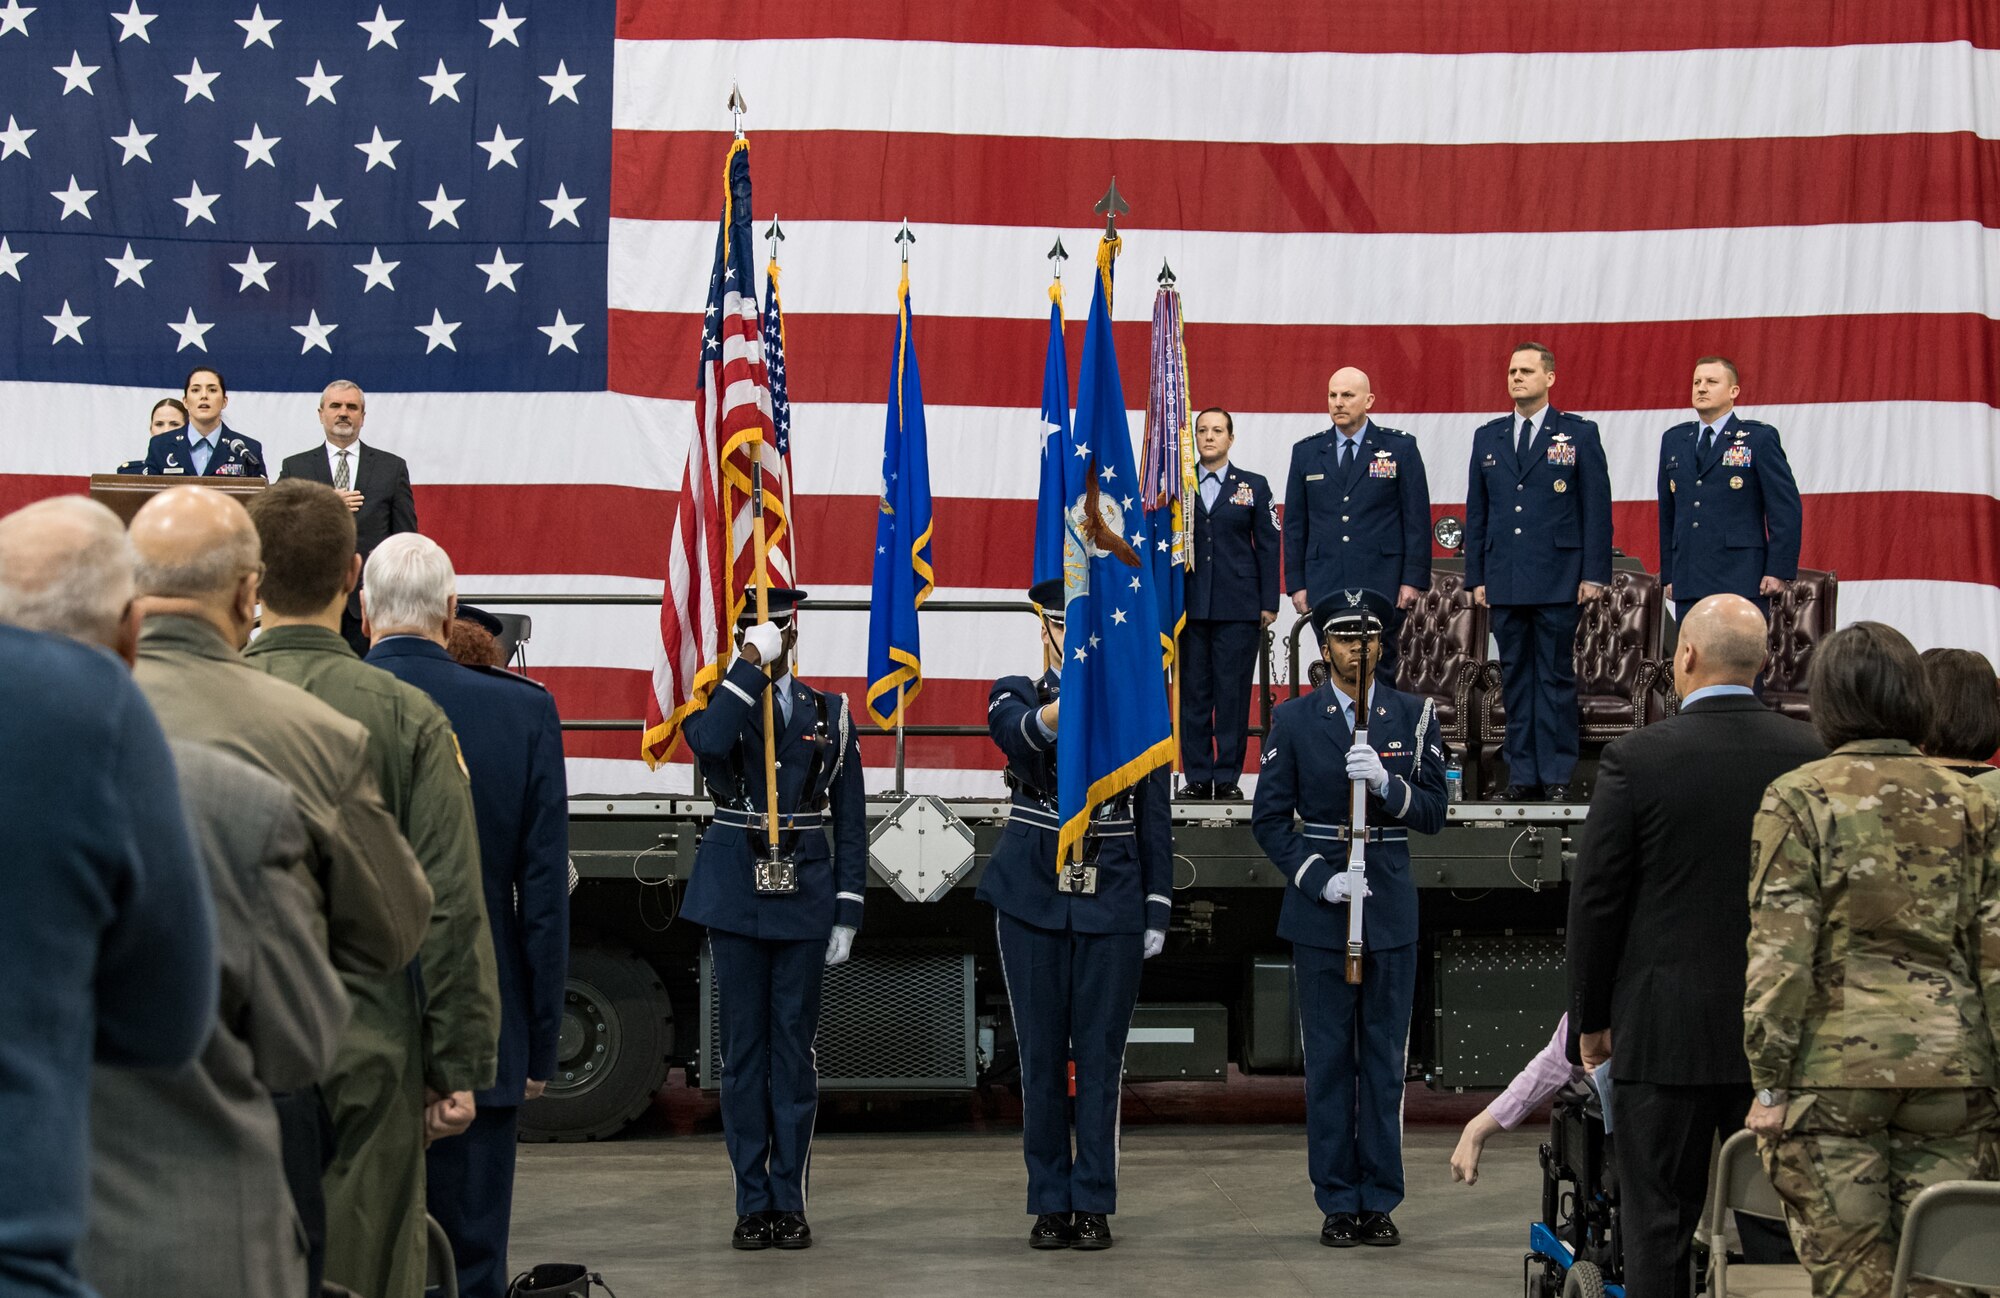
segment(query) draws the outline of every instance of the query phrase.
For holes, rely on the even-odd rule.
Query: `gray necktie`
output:
[[[204,474],[212,458],[213,449],[205,439],[194,439],[191,450],[194,471],[197,476]]]
[[[792,712],[793,700],[789,689],[773,685],[777,692],[777,697],[782,725],[788,726]]]
[[[348,462],[349,451],[341,450],[336,455],[337,465],[334,477],[333,485],[336,490],[343,491],[348,490],[350,481]]]

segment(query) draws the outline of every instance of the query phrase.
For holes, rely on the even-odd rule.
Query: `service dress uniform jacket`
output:
[[[326,955],[323,923],[304,884],[307,841],[291,789],[266,773],[206,745],[177,740],[171,744],[182,800],[202,858],[216,912],[220,994],[214,1026],[198,1060],[173,1071],[97,1067],[91,1072],[92,1226],[80,1260],[84,1278],[99,1294],[197,1298],[223,1293],[251,1298],[296,1298],[307,1286],[307,1257],[299,1219],[282,1172],[280,1122],[271,1094],[312,1087],[330,1069],[349,1015],[348,995]]]
[[[1344,980],[1350,905],[1324,901],[1326,885],[1345,868],[1352,812],[1345,756],[1354,739],[1346,697],[1330,682],[1275,709],[1260,769],[1251,825],[1258,843],[1289,881],[1281,906],[1278,935],[1293,944],[1307,1076],[1309,1168],[1319,1209],[1326,1214],[1390,1213],[1402,1200],[1401,1105],[1415,986],[1418,901],[1407,842],[1409,832],[1436,833],[1446,818],[1445,758],[1432,702],[1376,685],[1370,692],[1368,738],[1389,775],[1383,791],[1368,796],[1363,982],[1357,989]]]
[[[1195,561],[1186,583],[1185,624],[1181,639],[1181,746],[1184,775],[1189,785],[1234,785],[1240,776],[1244,759],[1252,683],[1263,635],[1261,614],[1277,612],[1279,606],[1280,550],[1277,510],[1266,478],[1227,464],[1220,474],[1212,507],[1199,489],[1192,502]],[[1198,480],[1209,471],[1198,468]]]
[[[1466,587],[1484,587],[1500,652],[1507,725],[1503,748],[1510,783],[1527,787],[1570,782],[1580,749],[1573,646],[1581,608],[1576,602],[1579,584],[1609,585],[1612,571],[1611,493],[1601,438],[1595,424],[1549,406],[1525,461],[1518,454],[1519,417],[1508,415],[1476,430],[1470,460],[1465,531]]]
[[[219,424],[214,448],[204,471],[197,476],[192,446],[198,434],[191,426],[150,437],[143,472],[149,475],[179,476],[268,477],[268,470],[259,441],[231,430],[226,424]]]
[[[1351,464],[1344,472],[1340,466],[1342,434],[1333,426],[1294,444],[1287,478],[1284,518],[1284,590],[1304,590],[1314,606],[1338,589],[1366,588],[1387,594],[1392,604],[1401,585],[1425,591],[1431,585],[1431,504],[1425,465],[1415,436],[1368,421]],[[1397,637],[1405,613],[1397,607],[1384,627],[1380,679],[1392,684],[1398,661]]]
[[[340,635],[320,627],[293,625],[265,630],[245,653],[246,662],[307,691],[367,728],[369,762],[386,803],[426,872],[436,900],[416,966],[381,978],[348,977],[354,1015],[335,1066],[321,1087],[333,1123],[336,1151],[325,1178],[328,1210],[326,1277],[358,1292],[389,1298],[421,1298],[425,1275],[423,1117],[426,1087],[441,1094],[484,1089],[494,1078],[499,1030],[499,997],[490,929],[487,922],[469,780],[455,736],[442,709],[424,692],[358,660]]]
[[[1119,1101],[1124,1048],[1138,994],[1145,930],[1165,931],[1170,925],[1173,862],[1167,774],[1158,770],[1103,808],[1084,847],[1085,860],[1097,869],[1094,895],[1058,889],[1057,741],[1039,726],[1038,709],[1059,697],[1060,675],[1051,671],[1038,678],[1015,676],[998,680],[990,694],[988,730],[1005,757],[1012,794],[1008,825],[985,866],[976,896],[995,908],[999,945],[1019,1054],[1030,1215],[1116,1212]],[[1072,1156],[1069,1072],[1075,1062],[1075,1150]]]
[[[864,778],[848,702],[789,678],[790,716],[773,700],[782,851],[796,863],[796,891],[776,895],[756,892],[755,861],[766,852],[762,695],[773,684],[766,670],[738,658],[702,708],[689,716],[682,732],[717,803],[716,819],[704,830],[681,914],[709,930],[711,963],[720,1004],[723,1063],[721,1092],[725,1139],[735,1174],[738,1215],[805,1211],[807,1167],[817,1104],[817,1077],[813,1057],[828,939],[834,926],[861,928],[867,870]]]
[[[1678,614],[1709,595],[1731,592],[1764,606],[1758,585],[1766,575],[1788,582],[1797,579],[1802,521],[1800,496],[1777,429],[1766,423],[1742,419],[1732,411],[1705,456],[1699,450],[1705,427],[1693,421],[1670,428],[1662,437],[1658,481],[1662,584],[1671,584]]]
[[[385,638],[366,660],[425,692],[442,707],[459,739],[470,777],[481,854],[486,909],[498,970],[502,1018],[495,1085],[478,1092],[474,1124],[464,1135],[433,1144],[426,1154],[428,1208],[453,1244],[462,1298],[501,1298],[509,1277],[507,1253],[519,1111],[527,1079],[548,1080],[555,1074],[567,969],[569,924],[567,791],[559,718],[552,695],[528,678],[497,668],[459,665],[438,644],[412,635]]]

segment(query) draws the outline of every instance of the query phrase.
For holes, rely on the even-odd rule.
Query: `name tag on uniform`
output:
[[[1397,477],[1397,463],[1386,450],[1377,452],[1369,465],[1369,475],[1374,478],[1393,479]]]
[[[1323,473],[1315,473],[1306,475],[1305,481],[1310,482],[1323,480],[1325,476]]]
[[[1495,456],[1488,454],[1483,457],[1481,468],[1497,466],[1497,461]]]
[[[1560,435],[1548,445],[1547,462],[1552,465],[1563,466],[1574,466],[1576,462],[1576,446]]]
[[[1241,506],[1254,505],[1254,494],[1252,486],[1247,482],[1240,482],[1229,500],[1231,504]]]
[[[1733,467],[1749,467],[1752,463],[1752,453],[1748,446],[1737,442],[1725,449],[1721,463],[1726,466]]]
[[[188,471],[181,466],[175,465],[170,465],[163,468],[163,473],[169,475],[177,475],[184,474]]]

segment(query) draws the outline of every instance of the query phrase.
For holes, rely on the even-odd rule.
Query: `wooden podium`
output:
[[[263,477],[111,474],[95,474],[90,477],[88,494],[91,499],[108,506],[128,527],[134,514],[155,494],[178,486],[199,485],[242,499],[255,495],[269,484]]]

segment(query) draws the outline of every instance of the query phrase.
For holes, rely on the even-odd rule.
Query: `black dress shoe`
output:
[[[1213,796],[1216,800],[1225,801],[1244,801],[1244,794],[1239,785],[1232,783],[1215,788]]]
[[[1502,801],[1513,802],[1521,802],[1539,800],[1541,789],[1539,785],[1508,784],[1502,797]]]
[[[812,1247],[812,1232],[803,1214],[798,1212],[773,1212],[768,1215],[772,1244],[779,1249],[794,1250]]]
[[[1545,801],[1561,803],[1569,801],[1570,788],[1567,783],[1552,783],[1545,786],[1543,797]]]
[[[1361,1242],[1356,1215],[1345,1213],[1335,1213],[1326,1215],[1320,1235],[1320,1242],[1328,1247],[1349,1248],[1356,1246]]]
[[[1038,1215],[1031,1230],[1029,1239],[1030,1247],[1039,1250],[1070,1248],[1074,1237],[1069,1214],[1046,1213]]]
[[[1209,800],[1213,795],[1213,785],[1205,782],[1191,782],[1184,787],[1182,795],[1184,800]]]
[[[771,1221],[763,1213],[740,1216],[732,1234],[731,1243],[732,1247],[739,1250],[760,1250],[770,1247],[774,1241]]]
[[[1109,1228],[1107,1215],[1098,1213],[1076,1213],[1071,1248],[1088,1251],[1107,1249],[1113,1245],[1113,1238]]]
[[[1400,1233],[1388,1214],[1379,1212],[1365,1212],[1360,1215],[1358,1226],[1358,1237],[1360,1242],[1367,1245],[1384,1247],[1400,1244]]]

